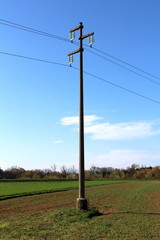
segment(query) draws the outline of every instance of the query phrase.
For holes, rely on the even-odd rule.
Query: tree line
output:
[[[125,169],[114,168],[110,167],[101,167],[93,166],[88,170],[85,171],[85,176],[86,180],[99,179],[160,179],[160,166],[153,167],[149,167],[141,166],[134,164],[131,165],[131,166]],[[61,167],[60,171],[58,171],[57,172],[55,164],[48,169],[40,170],[41,169],[29,170],[25,170],[24,168],[18,167],[12,167],[3,171],[0,167],[0,179],[78,179],[79,174],[78,173],[74,166],[70,168],[67,168],[64,166]]]
[[[105,167],[101,168],[94,166],[92,166],[87,174],[89,174],[89,176],[93,176],[93,178],[97,178],[116,179],[160,179],[160,166],[152,167],[140,166],[136,164],[132,164],[131,166],[126,168],[127,169],[122,169],[109,167]]]

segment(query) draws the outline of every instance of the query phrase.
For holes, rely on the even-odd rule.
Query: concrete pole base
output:
[[[77,198],[76,207],[77,210],[87,210],[88,208],[88,203],[86,198]]]

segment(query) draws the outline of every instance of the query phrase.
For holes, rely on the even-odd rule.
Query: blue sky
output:
[[[111,167],[125,168],[134,163],[141,165],[152,166],[159,166],[160,152],[159,144],[160,140],[160,119],[159,112],[160,106],[159,102],[160,78],[159,66],[160,58],[160,32],[159,27],[160,17],[159,13],[160,5],[159,0],[102,0],[98,1],[54,0],[0,0],[0,7],[0,88],[0,168],[6,169],[12,166],[18,166],[27,169],[43,169],[55,164],[59,170],[64,164],[68,168],[74,165],[78,170],[78,90],[79,72],[73,68],[15,57],[2,54],[2,52],[37,58],[64,64],[68,64],[67,54],[77,49],[77,45],[3,25],[3,20],[9,21],[42,31],[65,38],[69,38],[69,30],[79,25],[80,20],[84,25],[83,34],[95,32],[95,42],[92,49],[84,47],[102,56],[100,57],[86,50],[84,52],[84,71],[157,101],[157,103],[123,90],[84,73],[85,126],[85,164],[87,170],[93,165]],[[100,50],[139,68],[157,77],[150,76],[95,50]],[[124,66],[144,76],[143,78],[101,57],[106,58]],[[79,68],[79,57],[77,53],[74,57],[73,67]],[[76,42],[78,38],[78,32],[76,32]],[[87,44],[86,38],[83,44]]]

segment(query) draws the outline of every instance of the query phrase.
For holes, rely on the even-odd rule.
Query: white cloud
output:
[[[85,129],[85,133],[89,133],[92,134],[92,138],[95,139],[117,140],[126,139],[137,139],[144,138],[155,135],[159,135],[160,133],[160,128],[157,130],[153,130],[155,122],[133,122],[117,123],[113,124],[108,122],[105,123],[95,124],[90,126],[86,126]]]
[[[55,144],[60,144],[64,142],[63,140],[56,140],[52,142]]]
[[[95,115],[85,115],[84,118],[85,126],[85,130],[84,128],[85,133],[90,134],[92,139],[103,140],[113,140],[136,139],[140,139],[156,135],[160,135],[160,126],[158,126],[159,121],[154,121],[146,122],[148,121],[131,122],[113,123],[107,122],[95,123],[95,121],[100,120],[102,120],[102,118]],[[78,125],[79,118],[77,116],[75,117],[65,117],[61,119],[61,124],[64,125]]]
[[[61,119],[61,124],[64,125],[77,125],[79,121],[79,117],[77,116],[75,117],[65,117]],[[92,124],[94,121],[102,119],[102,118],[95,115],[85,115],[84,118],[84,122],[85,126],[87,126],[92,125]]]
[[[158,164],[155,163],[159,162],[160,157],[160,153],[155,153],[144,151],[137,150],[123,149],[118,149],[116,150],[112,150],[107,153],[107,154],[88,156],[86,156],[86,161],[87,169],[88,169],[94,164],[95,166],[104,167],[123,168],[130,166],[135,163],[136,164],[150,166],[150,165],[154,166]]]

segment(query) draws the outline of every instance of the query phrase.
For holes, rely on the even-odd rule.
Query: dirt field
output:
[[[86,189],[86,194],[91,210],[87,212],[76,212],[75,209],[77,194],[77,190],[70,190],[63,192],[53,193],[5,200],[0,202],[0,239],[7,240],[23,239],[24,240],[33,239],[42,240],[46,237],[47,240],[56,239],[76,240],[81,239],[132,240],[142,240],[147,239],[160,240],[160,181],[132,181],[126,183],[94,187]]]

